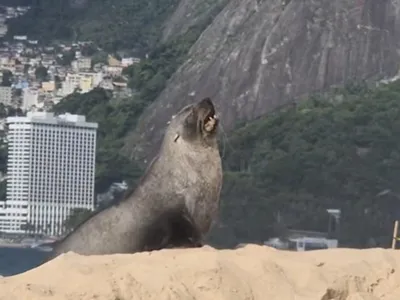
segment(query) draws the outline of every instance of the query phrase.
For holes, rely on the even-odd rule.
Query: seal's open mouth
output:
[[[212,133],[216,128],[218,124],[218,119],[215,114],[215,109],[213,104],[210,98],[204,98],[199,104],[199,108],[201,108],[205,113],[205,117],[201,120],[202,126],[204,131],[208,133]]]
[[[206,117],[204,123],[204,129],[206,132],[210,132],[214,131],[217,126],[218,122],[218,120],[216,116],[213,112],[210,112]]]

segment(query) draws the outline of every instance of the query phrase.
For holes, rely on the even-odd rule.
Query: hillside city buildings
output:
[[[73,93],[86,93],[95,88],[100,87],[111,91],[116,95],[130,95],[132,91],[127,85],[128,78],[123,73],[123,69],[134,64],[140,63],[141,59],[125,53],[118,54],[119,58],[107,54],[89,41],[78,41],[70,43],[61,43],[45,45],[23,34],[6,38],[7,28],[7,20],[17,17],[29,11],[30,7],[6,7],[0,5],[0,103],[27,111],[44,111],[48,110],[62,99]],[[38,76],[37,69],[41,69],[42,76]],[[5,79],[5,71],[10,72]],[[88,48],[93,49],[88,52]]]
[[[30,7],[7,7],[0,5],[0,104],[6,107],[5,112],[21,110],[27,115],[23,117],[0,117],[0,147],[5,147],[8,143],[8,155],[7,170],[0,171],[0,183],[6,181],[7,188],[6,195],[0,198],[0,233],[59,235],[63,233],[63,224],[73,208],[94,209],[94,184],[97,123],[86,122],[85,117],[67,114],[58,117],[49,112],[53,106],[72,93],[86,93],[97,87],[111,91],[114,98],[129,97],[134,91],[127,86],[128,79],[123,73],[124,68],[140,63],[140,58],[132,57],[129,53],[119,52],[112,55],[108,54],[89,41],[81,41],[45,44],[24,34],[7,36],[7,20],[20,16],[28,11]]]
[[[63,233],[63,224],[73,208],[79,208],[94,209],[94,198],[95,160],[97,123],[86,122],[85,116],[67,114],[56,116],[52,113],[44,112],[28,112],[26,117],[7,117],[7,123],[9,127],[7,135],[8,146],[7,179],[7,194],[5,202],[0,202],[0,231],[7,233],[28,233],[51,235],[59,235]]]
[[[12,105],[12,88],[8,86],[0,86],[0,103],[2,103],[5,105]]]

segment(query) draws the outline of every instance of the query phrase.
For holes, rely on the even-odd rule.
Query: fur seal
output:
[[[174,247],[195,247],[202,246],[204,237],[209,231],[218,214],[220,201],[220,193],[222,185],[222,164],[217,139],[218,120],[213,103],[208,97],[198,102],[182,108],[176,115],[172,117],[166,129],[159,153],[148,167],[138,186],[124,197],[119,203],[110,206],[94,214],[63,238],[53,244],[53,252],[47,261],[63,253],[70,251],[84,255],[96,255],[120,253],[130,253],[155,250]]]

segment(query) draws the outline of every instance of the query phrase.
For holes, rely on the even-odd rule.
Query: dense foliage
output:
[[[85,94],[74,93],[66,97],[58,104],[54,106],[53,111],[57,114],[68,112],[74,114],[78,114],[85,115],[88,121],[97,122],[99,125],[97,137],[96,170],[96,192],[99,193],[105,192],[113,182],[119,182],[123,180],[131,181],[139,176],[140,168],[126,158],[120,155],[118,151],[122,144],[122,139],[127,132],[134,124],[143,109],[143,102],[137,101],[130,99],[121,99],[117,100],[112,98],[112,94],[101,88],[97,88]]]
[[[393,221],[399,217],[400,189],[397,184],[397,175],[400,171],[400,142],[398,138],[400,131],[400,82],[374,89],[363,86],[352,86],[323,95],[316,95],[296,106],[275,112],[269,116],[247,124],[233,131],[228,138],[221,139],[221,146],[225,171],[222,198],[221,227],[214,230],[210,241],[216,245],[232,246],[240,242],[261,242],[276,234],[282,225],[277,223],[277,213],[282,217],[284,227],[291,228],[326,231],[328,223],[326,208],[338,208],[342,210],[341,229],[340,235],[342,244],[350,246],[387,246],[390,242]],[[118,154],[118,138],[125,134],[128,112],[120,109],[126,103],[113,100],[107,96],[103,90],[97,89],[87,95],[70,95],[72,101],[62,104],[74,106],[74,101],[87,104],[76,113],[88,113],[89,118],[108,121],[100,121],[99,140],[99,149],[110,149],[106,156],[109,160],[98,161],[99,165],[116,178],[125,174],[137,179],[141,172],[136,166],[129,165],[127,160]],[[113,161],[112,153],[121,158],[120,164]],[[96,179],[108,180],[100,171]]]
[[[0,5],[5,6],[11,7],[22,6],[28,6],[35,2],[35,0],[0,0]]]
[[[153,101],[164,88],[167,80],[176,70],[186,57],[186,55],[190,48],[204,29],[204,24],[190,27],[186,33],[158,46],[152,51],[150,53],[147,59],[143,59],[139,64],[133,65],[125,69],[123,73],[129,77],[129,87],[140,92],[139,98],[146,102]]]
[[[83,222],[94,213],[91,210],[83,208],[74,208],[73,210],[72,208],[69,217],[65,220],[64,224],[63,224],[66,231],[67,232],[69,232],[76,228],[77,226]]]
[[[223,144],[226,150],[224,161],[225,178],[223,191],[222,222],[225,226],[215,231],[212,240],[223,245],[233,245],[239,242],[261,242],[276,234],[278,212],[286,228],[326,231],[328,226],[328,218],[325,210],[329,208],[342,208],[341,232],[341,240],[344,245],[361,246],[375,245],[388,246],[391,241],[393,221],[400,217],[400,188],[398,184],[398,175],[400,171],[400,83],[396,82],[376,89],[370,89],[363,85],[352,85],[329,94],[316,96],[294,107],[284,109],[259,120],[250,123],[234,131]]]
[[[81,40],[89,40],[107,50],[115,50],[125,48],[134,48],[143,51],[147,51],[155,45],[160,36],[160,27],[165,19],[174,9],[179,0],[150,0],[146,1],[130,0],[96,0],[77,1],[67,0],[37,0],[32,2],[32,8],[28,13],[18,18],[9,20],[9,36],[17,34],[26,34],[30,37],[46,41],[58,39]]]

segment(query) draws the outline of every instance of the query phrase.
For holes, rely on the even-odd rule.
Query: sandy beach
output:
[[[241,300],[249,299],[274,300],[400,300],[400,251],[380,249],[357,250],[353,249],[336,249],[300,252],[283,251],[263,246],[249,245],[235,250],[217,250],[210,247],[195,249],[172,249],[134,254],[99,256],[82,256],[72,253],[65,254],[37,268],[19,275],[0,279],[0,300],[23,299],[74,299],[87,300],[91,299],[104,300],[129,299],[164,300],[170,299]]]

